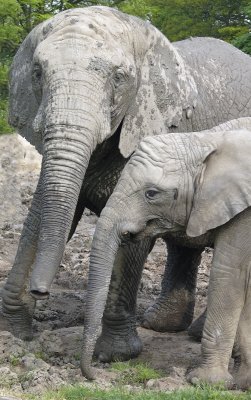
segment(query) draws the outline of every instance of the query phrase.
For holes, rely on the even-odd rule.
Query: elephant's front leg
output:
[[[235,344],[235,352],[234,356],[236,356],[236,351],[237,349],[238,359],[236,363],[235,368],[236,373],[235,380],[237,387],[244,390],[251,389],[251,291],[250,266],[247,272],[247,288],[246,300],[244,307],[242,311],[238,327]]]
[[[155,304],[148,308],[144,315],[143,326],[147,328],[162,332],[171,331],[179,331],[187,329],[192,322],[195,302],[195,294],[198,266],[200,262],[202,249],[195,249],[178,246],[176,244],[166,241],[168,252],[167,261],[164,276],[162,282],[162,290]]]
[[[28,340],[32,338],[32,319],[35,307],[35,300],[29,295],[29,285],[28,280],[35,257],[39,232],[40,224],[41,196],[41,178],[40,178],[33,198],[31,206],[24,224],[14,264],[8,276],[7,281],[3,289],[2,298],[2,308],[0,320],[0,329],[10,331],[16,336],[23,339]]]
[[[125,246],[121,246],[116,257],[105,310],[103,317],[102,333],[96,344],[95,350],[95,354],[98,359],[103,362],[108,362],[114,360],[127,360],[135,357],[142,351],[142,344],[136,329],[136,301],[139,284],[144,264],[148,254],[151,249],[152,243],[152,239],[144,239],[143,241],[135,243],[131,243]]]

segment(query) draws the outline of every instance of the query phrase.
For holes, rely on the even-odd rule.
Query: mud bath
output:
[[[95,384],[86,381],[81,375],[79,367],[80,352],[84,319],[84,308],[89,256],[89,252],[97,218],[87,210],[84,215],[72,239],[68,244],[60,267],[53,285],[50,298],[45,301],[38,301],[34,321],[34,341],[25,342],[12,336],[9,332],[0,332],[0,388],[17,393],[38,393],[50,388],[54,389],[64,384],[82,383],[90,386]],[[9,270],[13,263],[22,227],[38,178],[41,159],[34,149],[25,141],[16,135],[0,136],[0,288],[2,288]],[[163,372],[163,378],[148,381],[145,387],[161,390],[174,390],[188,385],[185,378],[186,372],[199,363],[200,355],[200,345],[189,338],[186,332],[176,333],[159,333],[139,327],[138,330],[144,346],[143,351],[137,360],[147,363],[152,367]],[[139,323],[145,309],[152,303],[159,293],[166,255],[164,243],[158,240],[146,263],[138,295],[138,319]],[[199,315],[205,308],[210,263],[212,258],[212,253],[208,248],[204,253],[198,276],[195,317]],[[99,372],[97,384],[104,388],[112,386],[116,380],[116,372],[109,372],[109,364],[99,364]]]

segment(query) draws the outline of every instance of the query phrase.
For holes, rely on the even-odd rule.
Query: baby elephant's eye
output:
[[[160,192],[156,189],[150,189],[145,192],[145,196],[146,198],[151,200],[155,198],[159,193]]]

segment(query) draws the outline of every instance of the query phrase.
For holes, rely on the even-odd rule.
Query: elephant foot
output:
[[[98,339],[96,343],[94,354],[97,359],[102,362],[121,361],[125,361],[137,357],[141,353],[142,349],[142,343],[137,333],[136,328],[132,329],[124,329],[120,331],[118,329],[112,330],[111,328],[104,327],[101,335]]]
[[[32,317],[23,306],[20,310],[13,312],[5,312],[2,308],[0,311],[0,331],[6,331],[11,332],[14,336],[23,340],[29,341],[33,339],[32,324]]]
[[[204,383],[212,385],[224,385],[225,388],[230,389],[233,385],[233,378],[231,374],[225,369],[221,367],[210,367],[205,365],[205,366],[197,368],[191,371],[187,376],[187,380],[191,383],[195,385],[200,385],[198,384]]]
[[[187,299],[182,296],[179,296],[179,292],[177,291],[176,295],[169,298],[164,299],[160,297],[157,299],[156,303],[149,307],[146,311],[143,318],[142,324],[143,328],[152,329],[159,332],[174,332],[186,330],[190,325],[192,321],[193,317],[194,301],[187,301]]]
[[[245,365],[241,365],[238,370],[235,377],[235,381],[237,388],[243,390],[247,390],[251,389],[251,368]]]
[[[201,341],[206,317],[206,309],[190,326],[188,330],[188,335],[197,341]]]

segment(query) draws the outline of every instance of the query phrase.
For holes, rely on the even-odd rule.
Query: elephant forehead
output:
[[[56,32],[65,29],[70,26],[72,28],[71,30],[77,29],[81,29],[85,32],[93,31],[96,33],[101,32],[105,29],[106,30],[122,33],[124,28],[121,22],[121,15],[123,15],[123,19],[125,18],[124,14],[118,13],[114,10],[110,8],[102,7],[87,7],[85,8],[76,8],[64,11],[56,15],[53,19],[53,31]],[[48,29],[44,28],[44,33],[47,34],[47,30]],[[45,23],[45,27],[48,25]]]
[[[168,162],[158,161],[157,162],[151,158],[143,157],[139,154],[133,156],[127,165],[126,171],[127,179],[129,179],[141,186],[150,185],[156,185],[161,189],[165,190],[169,188],[179,188],[180,184],[183,174],[183,170],[180,163],[177,163],[177,160],[173,158],[169,158]]]
[[[129,66],[140,65],[145,53],[154,41],[156,36],[152,33],[153,29],[149,24],[135,17],[129,16],[108,7],[89,7],[85,8],[68,10],[60,13],[56,16],[44,23],[42,31],[43,33],[43,38],[39,45],[40,52],[45,58],[49,56],[53,63],[53,59],[60,59],[62,63],[74,61],[74,57],[79,55],[83,62],[92,55],[98,57],[109,59],[112,64],[116,66],[120,66],[128,59]]]
[[[84,70],[89,72],[98,73],[101,78],[102,75],[106,77],[113,72],[116,68],[120,67],[124,70],[129,73],[131,77],[136,76],[136,70],[132,56],[130,55],[125,56],[122,50],[118,48],[111,49],[102,49],[95,43],[91,46],[89,45],[84,52],[82,45],[74,42],[68,45],[65,40],[65,42],[58,45],[52,42],[46,43],[46,41],[40,44],[36,50],[34,57],[34,62],[38,62],[48,73],[51,68],[55,73],[57,70],[57,65],[59,70],[61,70],[68,66],[73,68],[72,71],[75,75],[77,70],[80,72]]]
[[[174,172],[180,169],[185,159],[189,156],[184,139],[188,135],[178,134],[168,134],[163,135],[159,135],[145,138],[140,144],[134,155],[134,159],[138,157],[148,161],[154,165],[158,165],[167,171]]]
[[[143,182],[141,183],[151,182],[157,184],[162,180],[163,176],[163,167],[159,165],[154,164],[149,160],[145,158],[136,157],[132,157],[130,161],[127,166],[127,174],[134,180],[140,183]]]
[[[34,60],[39,62],[47,68],[51,65],[53,67],[58,64],[61,67],[67,64],[70,64],[87,69],[94,72],[101,72],[105,74],[112,72],[114,68],[121,67],[130,73],[131,76],[136,74],[135,62],[133,52],[129,52],[125,47],[119,46],[117,44],[110,41],[96,40],[91,37],[87,38],[83,38],[79,35],[65,36],[63,38],[59,38],[57,34],[52,36],[40,43],[35,52],[34,56]]]
[[[183,140],[177,142],[175,137],[172,135],[168,138],[169,135],[161,135],[153,137],[148,137],[142,141],[127,165],[127,172],[132,179],[143,184],[148,183],[156,184],[161,188],[166,189],[170,187],[177,188],[183,187],[189,173],[187,166],[190,158],[185,148],[183,149],[184,144]]]
[[[54,17],[53,27],[49,31],[44,26],[45,38],[49,35],[51,39],[58,42],[62,41],[79,40],[82,47],[85,47],[85,41],[88,42],[88,38],[97,42],[97,45],[102,46],[106,43],[108,48],[120,48],[125,47],[133,53],[134,46],[130,36],[134,29],[132,25],[140,24],[140,20],[134,21],[136,19],[106,7],[87,7],[89,8],[68,10],[59,14],[58,16]]]

